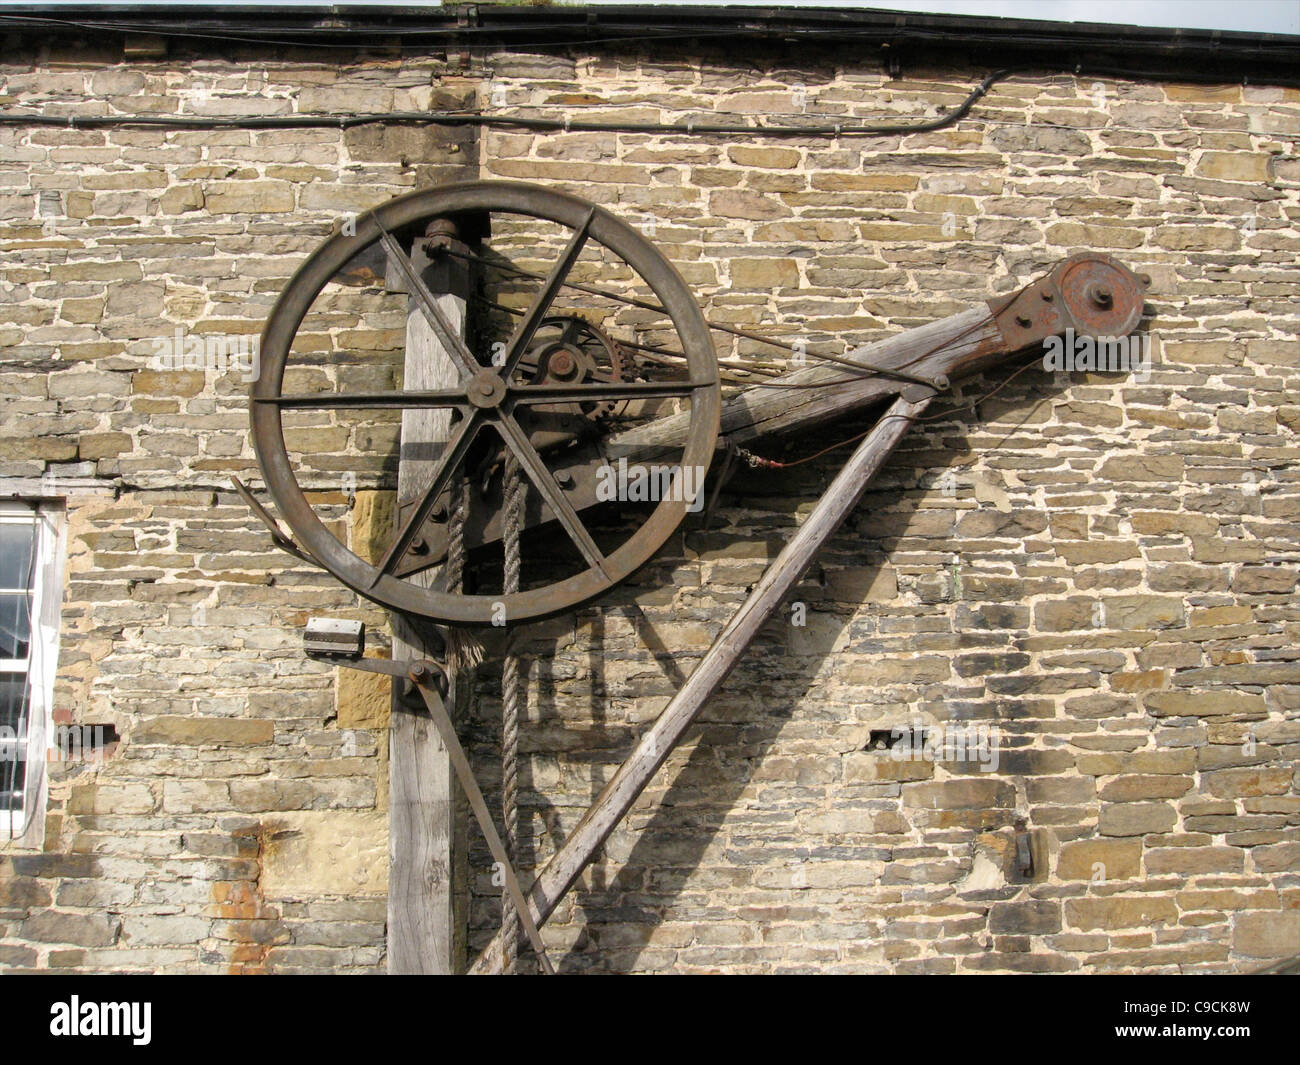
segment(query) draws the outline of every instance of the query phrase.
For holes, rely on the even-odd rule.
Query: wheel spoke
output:
[[[536,332],[587,240],[590,224],[597,208],[592,207],[583,222],[575,231],[564,252],[551,271],[537,296],[518,325],[507,347],[505,359],[501,374],[508,380],[522,359]]]
[[[254,397],[254,402],[267,403],[283,408],[302,409],[365,408],[442,408],[463,406],[465,402],[464,391],[458,390],[410,391],[389,391],[362,393],[322,393],[288,394],[264,397]]]
[[[626,305],[667,315],[668,311],[662,305],[626,296],[590,285],[565,280],[561,286]],[[764,336],[732,326],[706,320],[707,328],[793,352],[801,351],[792,343]],[[460,258],[476,262],[490,269],[527,279],[541,280],[539,275],[516,266],[494,262],[477,256],[454,252],[449,252]],[[823,356],[810,352],[804,353],[817,359]]]
[[[688,395],[697,388],[712,387],[712,381],[643,382],[598,382],[586,384],[550,384],[519,386],[512,388],[511,393],[516,403],[527,404],[560,402],[670,398]]]
[[[439,307],[436,300],[422,280],[410,259],[395,238],[381,226],[381,240],[389,256],[403,276],[410,294],[416,301],[444,348],[464,379],[471,377],[482,368],[473,357],[459,334]]]
[[[561,286],[626,305],[659,313],[669,317],[667,310],[661,305],[622,295],[582,283],[565,280]],[[543,280],[542,276],[514,265],[490,260],[480,256],[449,250],[448,254],[498,272],[521,278],[533,280]],[[509,308],[502,308],[513,314],[523,313]]]
[[[588,565],[597,570],[610,581],[614,579],[604,566],[605,557],[591,537],[571,503],[559,487],[550,471],[517,422],[508,414],[502,414],[495,422],[506,443],[514,453],[524,470],[582,554]]]
[[[408,519],[403,525],[382,559],[371,582],[372,589],[384,575],[388,575],[410,546],[454,472],[464,460],[482,422],[482,415],[475,409],[467,417],[456,434],[447,444],[439,458],[428,487]]]

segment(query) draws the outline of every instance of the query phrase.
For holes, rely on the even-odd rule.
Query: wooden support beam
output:
[[[387,962],[389,974],[448,974],[464,971],[467,902],[465,801],[455,780],[449,754],[420,699],[404,691],[405,681],[394,682],[389,747],[390,852],[387,945]],[[398,478],[398,502],[419,496],[429,483],[436,461],[451,432],[450,410],[408,409],[403,412]],[[454,387],[460,379],[455,364],[413,298],[407,311],[404,387],[408,390]],[[412,259],[425,278],[446,320],[463,336],[467,285],[448,271],[459,270],[444,257],[431,268],[418,243]],[[392,658],[401,661],[442,657],[442,648],[401,615],[394,613]],[[472,680],[448,663],[449,689],[444,703],[454,716],[465,709]],[[431,569],[413,576],[410,581],[430,587],[443,578],[439,569]]]
[[[719,436],[740,444],[764,436],[804,432],[863,409],[905,389],[907,385],[885,375],[856,377],[854,371],[839,364],[818,362],[744,390],[723,404]],[[965,311],[857,348],[845,357],[852,361],[885,369],[907,368],[907,373],[927,377],[943,376],[955,380],[992,361],[988,356],[1008,354],[989,305],[982,304]],[[610,437],[605,446],[607,455],[642,456],[656,447],[680,447],[689,426],[689,412],[665,416]],[[809,387],[826,382],[836,382],[833,387]]]
[[[709,698],[731,672],[757,634],[801,578],[823,545],[862,497],[868,485],[917,416],[926,408],[934,394],[918,387],[908,388],[908,394],[926,393],[914,399],[899,396],[864,439],[806,519],[705,654],[700,663],[652,725],[565,842],[545,866],[529,893],[530,914],[540,927],[656,773]],[[475,973],[499,973],[501,952],[498,937],[487,947],[471,971]]]

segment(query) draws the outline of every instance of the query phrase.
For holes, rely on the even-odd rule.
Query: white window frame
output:
[[[46,768],[48,737],[53,735],[53,691],[57,669],[65,532],[65,513],[62,501],[32,499],[0,501],[0,523],[34,525],[35,568],[33,576],[31,630],[27,659],[0,659],[0,672],[24,672],[28,679],[28,702],[26,750],[27,763],[21,810],[0,810],[0,845],[39,846],[43,837],[48,784]]]

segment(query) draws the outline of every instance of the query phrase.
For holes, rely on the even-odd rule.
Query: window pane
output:
[[[0,522],[0,588],[17,589],[27,589],[31,587],[31,575],[33,540],[35,533],[35,523]]]
[[[26,736],[26,723],[24,719],[27,709],[27,675],[23,673],[0,673],[0,726],[9,729],[3,734],[6,739]],[[16,746],[11,745],[0,751],[0,811],[17,811],[22,809],[22,795],[26,774],[26,760],[19,758]]]
[[[0,594],[0,659],[26,659],[28,655],[30,635],[30,597],[26,594]]]
[[[22,790],[25,784],[26,770],[26,762],[5,762],[0,770],[0,811],[12,813],[21,813],[23,806]]]
[[[21,727],[21,719],[26,710],[27,673],[0,673],[0,726],[7,726],[18,736],[25,735],[25,729]]]

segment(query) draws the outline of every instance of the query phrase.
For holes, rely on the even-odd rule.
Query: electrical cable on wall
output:
[[[53,115],[7,111],[0,114],[0,125],[29,125],[79,129],[130,127],[180,129],[217,129],[350,128],[373,124],[424,124],[453,127],[461,126],[520,129],[542,132],[602,132],[775,137],[798,136],[878,136],[936,131],[958,123],[994,83],[1018,71],[1009,67],[986,76],[955,110],[923,122],[870,124],[843,121],[828,125],[761,125],[689,122],[685,124],[588,121],[496,115],[465,111],[440,113],[413,111],[353,114],[310,114],[261,116],[75,115]]]
[[[488,114],[476,110],[346,113],[312,113],[258,116],[199,116],[146,114],[106,115],[47,114],[38,112],[0,111],[0,126],[33,126],[76,129],[131,128],[183,129],[301,129],[334,128],[342,130],[378,124],[522,130],[539,133],[569,133],[598,132],[699,137],[704,136],[835,139],[842,137],[879,137],[935,132],[958,124],[995,84],[1013,75],[1032,73],[1036,66],[1003,67],[987,75],[955,108],[934,118],[916,122],[876,122],[840,121],[817,124],[783,123],[768,124],[703,122],[692,119],[681,122],[613,122],[609,121]],[[1154,80],[1198,80],[1227,85],[1223,78],[1078,65],[1068,68],[1051,68],[1054,73]],[[1300,82],[1274,78],[1258,83],[1285,87]],[[1069,129],[1080,128],[1044,121],[1041,125]]]

